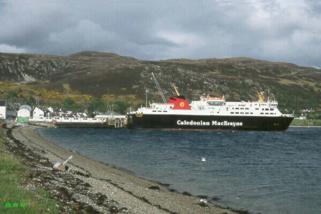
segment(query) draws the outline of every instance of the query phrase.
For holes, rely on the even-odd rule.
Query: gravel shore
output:
[[[72,210],[83,213],[172,213],[189,213],[193,214],[197,213],[212,213],[223,214],[242,213],[242,211],[235,211],[217,206],[210,203],[201,203],[200,198],[171,191],[167,186],[138,177],[131,173],[85,157],[81,155],[57,146],[38,135],[34,127],[19,127],[8,130],[9,147],[12,152],[17,153],[22,157],[26,164],[32,167],[33,171],[30,176],[31,185],[39,185],[44,187],[49,190],[54,197],[61,201],[64,206],[61,210],[67,212]],[[61,172],[52,170],[52,165],[58,161],[62,162],[71,155],[73,156],[72,160],[66,165],[70,168],[65,172]]]

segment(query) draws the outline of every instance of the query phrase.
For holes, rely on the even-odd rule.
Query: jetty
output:
[[[105,121],[105,122],[109,128],[126,128],[127,126],[127,116],[125,115],[96,115],[95,118],[98,119]]]
[[[28,122],[29,124],[39,126],[45,127],[66,128],[126,128],[127,126],[127,119],[126,115],[105,115],[103,116],[97,116],[92,118],[86,117],[60,117],[46,118],[40,119],[30,118]]]
[[[31,112],[31,108],[24,108],[19,110],[18,115],[15,122],[19,125],[23,125],[27,124],[44,127],[65,128],[127,128],[127,116],[115,113],[103,114],[97,114],[93,117],[89,117],[86,113],[82,112],[73,112],[69,111],[65,112],[60,111],[56,112],[51,109],[47,111],[43,111],[37,107]]]

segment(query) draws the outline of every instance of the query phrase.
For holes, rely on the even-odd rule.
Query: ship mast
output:
[[[145,107],[147,107],[148,101],[148,93],[149,91],[146,87],[145,90]]]
[[[156,86],[163,101],[163,103],[166,103],[166,100],[161,88],[159,83],[156,78],[153,72],[152,71],[152,76]]]

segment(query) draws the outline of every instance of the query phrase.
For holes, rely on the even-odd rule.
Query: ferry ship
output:
[[[128,112],[128,128],[146,128],[169,129],[204,129],[221,130],[225,129],[236,130],[278,131],[283,131],[287,129],[294,118],[293,115],[283,114],[279,111],[277,101],[266,99],[268,100],[263,99],[261,94],[259,94],[259,101],[253,101],[231,102],[225,100],[224,96],[220,97],[202,96],[201,95],[200,100],[189,102],[184,96],[180,96],[177,92],[177,96],[170,97],[166,103],[153,103],[148,107],[141,107],[136,111]]]

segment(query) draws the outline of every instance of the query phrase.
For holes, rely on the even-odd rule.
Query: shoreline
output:
[[[67,172],[63,172],[64,176],[58,175],[60,183],[64,181],[61,177],[70,177],[69,182],[66,178],[67,184],[73,180],[77,180],[80,186],[84,186],[87,188],[81,189],[67,186],[63,191],[66,195],[70,196],[66,202],[66,206],[71,201],[75,201],[89,206],[92,213],[190,213],[224,213],[228,214],[237,213],[248,213],[247,211],[239,210],[235,210],[231,208],[224,208],[216,204],[200,202],[200,197],[193,196],[186,192],[181,193],[169,188],[169,185],[139,177],[134,172],[104,163],[90,159],[78,153],[73,152],[58,146],[52,143],[40,136],[35,127],[28,126],[8,129],[8,138],[12,137],[10,144],[14,142],[23,145],[21,148],[25,147],[29,149],[28,155],[38,156],[39,163],[43,162],[46,166],[36,166],[40,168],[52,166],[57,161],[61,162],[71,155],[74,157],[68,164],[69,169]],[[46,186],[43,181],[41,185]],[[50,172],[53,170],[46,169]]]
[[[321,128],[321,126],[304,126],[306,125],[301,126],[297,125],[299,126],[295,125],[293,125],[291,126],[290,124],[289,128]]]

